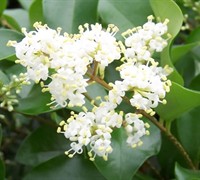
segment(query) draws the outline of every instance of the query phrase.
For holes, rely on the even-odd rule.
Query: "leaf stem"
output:
[[[188,154],[185,150],[184,148],[174,135],[169,132],[164,126],[159,123],[155,117],[151,116],[144,111],[142,110],[138,111],[144,116],[147,118],[161,130],[161,132],[163,132],[169,139],[174,145],[178,150],[183,157],[186,161],[188,165],[192,170],[196,170],[196,168]]]

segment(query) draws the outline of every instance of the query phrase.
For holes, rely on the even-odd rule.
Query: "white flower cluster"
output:
[[[153,15],[148,17],[148,22],[146,23],[141,27],[140,26],[127,31],[122,34],[126,39],[125,40],[125,44],[127,48],[126,48],[124,53],[125,57],[129,60],[136,61],[149,61],[149,60],[154,52],[155,51],[160,53],[167,44],[167,40],[162,37],[163,35],[167,33],[167,24],[169,20],[167,19],[163,22],[165,23],[158,22],[160,23],[154,23],[152,20],[154,19]],[[129,35],[128,36],[128,37],[125,36]]]
[[[163,67],[158,67],[158,63],[154,60],[152,56],[154,52],[158,52],[162,51],[167,44],[167,39],[164,39],[163,35],[166,35],[167,31],[167,26],[168,20],[165,20],[163,24],[162,22],[156,23],[152,22],[153,18],[152,16],[148,16],[148,22],[143,25],[143,27],[137,27],[132,30],[129,30],[123,34],[128,36],[125,40],[125,44],[126,46],[123,51],[125,58],[122,65],[116,69],[120,72],[120,76],[123,81],[116,81],[115,84],[110,84],[113,88],[109,93],[109,97],[111,97],[113,101],[120,103],[122,99],[126,92],[132,93],[132,97],[130,98],[130,102],[132,106],[136,107],[136,109],[140,109],[144,110],[152,115],[155,113],[152,108],[156,108],[160,102],[161,103],[166,104],[165,96],[167,91],[168,93],[171,85],[171,81],[166,78],[171,73],[172,69],[167,66]]]
[[[105,32],[101,25],[97,24],[89,26],[88,24],[79,27],[80,31],[80,34],[72,35],[65,33],[61,36],[61,28],[54,30],[45,25],[37,22],[34,25],[36,31],[26,32],[25,28],[21,29],[25,36],[25,37],[21,42],[9,41],[8,45],[15,47],[16,55],[19,60],[16,61],[27,68],[28,78],[36,82],[45,81],[50,77],[51,81],[47,86],[42,83],[43,91],[49,91],[52,96],[52,101],[63,107],[67,105],[72,106],[82,106],[85,102],[83,94],[86,92],[86,88],[88,85],[85,75],[87,73],[89,66],[97,66],[97,70],[99,69],[102,75],[104,72],[104,68],[113,61],[120,58],[120,51],[119,44],[114,36],[118,30],[116,26],[110,24]]]
[[[150,126],[141,120],[142,115],[134,113],[129,113],[125,114],[117,109],[121,103],[123,99],[127,99],[126,95],[128,95],[130,104],[137,109],[143,110],[154,116],[153,108],[157,107],[159,103],[166,104],[165,95],[170,90],[171,82],[167,78],[171,71],[169,67],[158,67],[158,63],[153,58],[154,52],[161,52],[167,44],[167,38],[170,38],[167,34],[167,26],[168,20],[157,23],[153,23],[153,17],[149,15],[148,22],[141,27],[137,27],[122,34],[125,38],[125,46],[114,37],[118,29],[115,25],[109,25],[105,31],[100,24],[79,26],[79,34],[71,35],[65,33],[61,35],[61,29],[54,30],[50,29],[47,25],[35,24],[36,31],[32,31],[28,33],[24,30],[25,38],[20,42],[10,42],[9,44],[15,47],[19,63],[26,67],[29,78],[36,82],[40,81],[44,91],[49,91],[52,96],[52,102],[64,107],[81,106],[84,111],[77,114],[72,112],[70,117],[65,121],[61,121],[60,126],[56,132],[63,133],[65,137],[71,141],[70,148],[66,153],[69,157],[73,157],[76,153],[81,154],[84,146],[88,146],[88,153],[90,160],[94,160],[96,156],[103,157],[104,161],[108,159],[108,155],[113,151],[111,140],[113,130],[117,128],[124,128],[127,134],[127,144],[133,148],[142,145],[142,137],[150,133],[146,129]],[[101,102],[92,101],[93,109],[90,111],[84,106],[86,89],[90,82],[95,80],[96,79],[109,90],[108,95],[103,99],[97,97]],[[121,60],[122,65],[116,68],[120,73],[121,80],[118,80],[113,83],[107,83],[102,80],[105,68],[115,60]],[[44,81],[49,83],[45,85]]]

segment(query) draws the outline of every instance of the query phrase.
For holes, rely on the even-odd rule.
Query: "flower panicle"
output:
[[[84,146],[88,147],[88,155],[90,160],[94,161],[96,156],[101,156],[104,160],[108,160],[108,155],[113,152],[112,143],[112,133],[115,129],[124,128],[127,135],[127,143],[130,147],[134,148],[143,144],[142,137],[150,134],[149,124],[144,122],[141,115],[132,112],[128,113],[119,110],[119,106],[123,100],[127,99],[126,95],[129,94],[128,102],[137,110],[143,110],[153,117],[155,110],[159,103],[166,104],[165,95],[170,91],[171,81],[166,77],[173,71],[169,66],[159,67],[159,63],[153,57],[154,53],[161,52],[167,45],[168,41],[171,36],[168,32],[168,19],[162,21],[158,18],[158,23],[154,22],[155,18],[150,15],[142,26],[135,27],[126,31],[122,35],[124,38],[124,42],[117,40],[115,36],[119,30],[117,26],[110,24],[105,29],[101,24],[97,23],[91,25],[87,23],[78,27],[79,33],[75,34],[61,33],[62,29],[60,27],[55,30],[50,28],[47,24],[43,25],[40,21],[34,24],[35,30],[28,32],[24,27],[22,31],[25,36],[21,42],[9,41],[7,46],[14,46],[18,60],[16,61],[27,69],[27,79],[39,83],[42,88],[42,92],[48,92],[52,95],[50,105],[73,108],[74,107],[81,107],[82,111],[78,113],[71,112],[70,117],[65,121],[61,121],[57,130],[58,133],[62,133],[70,142],[70,148],[64,153],[71,158],[76,154],[82,154]],[[108,84],[103,80],[105,75],[105,69],[114,61],[120,61],[120,65],[116,69],[119,73],[120,79]],[[94,99],[90,98],[88,94],[88,87],[96,81],[108,89],[108,94],[103,98],[99,96]],[[88,108],[86,105],[86,97],[91,103],[92,107]]]

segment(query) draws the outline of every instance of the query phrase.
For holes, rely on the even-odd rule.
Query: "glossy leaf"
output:
[[[156,179],[149,177],[151,176],[147,176],[142,173],[138,172],[134,177],[133,180],[154,180]]]
[[[97,19],[97,8],[98,0],[72,0],[68,1],[64,0],[58,0],[54,1],[50,0],[43,0],[43,9],[45,21],[48,25],[52,28],[62,27],[63,31],[65,31],[69,33],[76,32],[78,31],[78,26],[85,23],[96,23]]]
[[[9,28],[14,30],[20,32],[20,27],[16,20],[12,17],[8,15],[4,14],[3,16],[2,14],[2,19],[3,23],[1,23],[5,26],[9,27]]]
[[[30,24],[33,25],[36,21],[40,22],[44,22],[43,13],[42,0],[35,0],[31,5],[29,11]]]
[[[43,113],[52,111],[55,109],[51,109],[47,104],[51,102],[51,97],[49,93],[48,92],[42,93],[41,91],[41,87],[38,85],[34,85],[32,88],[32,89],[27,97],[20,99],[19,100],[18,106],[16,107],[16,111],[20,112],[21,113],[32,115],[40,114]]]
[[[145,22],[147,21],[147,16],[151,15],[152,13],[151,6],[150,8],[149,0],[128,0],[124,1],[118,0],[100,0],[99,5],[99,12],[101,17],[104,22],[114,24],[118,26],[121,32],[123,32],[130,28],[132,28],[135,26],[140,26]]]
[[[200,105],[200,92],[191,90],[183,87],[178,84],[174,82],[173,81],[170,92],[166,95],[167,104],[163,105],[159,105],[157,109],[156,110],[162,119],[166,120],[167,121],[171,121],[178,117],[183,113],[191,109]]]
[[[39,164],[55,157],[64,154],[65,149],[68,149],[68,145],[66,142],[66,140],[63,135],[57,133],[55,128],[51,128],[47,126],[42,126],[32,133],[25,139],[17,153],[16,157],[17,161],[24,164],[29,165],[35,166]]]
[[[5,10],[4,12],[4,16],[6,16],[6,20],[10,20],[8,22],[10,27],[11,27],[19,31],[20,32],[21,32],[21,28],[24,27],[29,28],[29,21],[28,12],[26,10],[22,9],[8,9],[10,10]]]
[[[200,161],[200,130],[199,132],[200,127],[200,123],[199,119],[200,115],[200,105],[199,107],[195,108],[190,111],[183,114],[182,115],[182,116],[178,118],[176,122],[177,126],[177,130],[179,138],[183,146],[186,150],[192,159],[195,164],[198,164]]]
[[[5,167],[3,162],[1,158],[0,159],[0,179],[4,180],[5,178]]]
[[[0,11],[0,18],[2,14],[7,5],[7,0],[1,0]]]
[[[146,159],[153,155],[157,154],[160,148],[160,135],[159,131],[155,126],[151,124],[150,132],[150,136],[146,136],[142,139],[144,143],[143,145],[134,149],[133,149],[127,145],[126,141],[127,137],[123,129],[118,129],[113,132],[112,141],[113,152],[110,154],[107,161],[102,160],[102,158],[96,158],[95,163],[100,172],[109,180],[124,180],[124,179],[128,180],[132,179],[133,176],[141,165],[143,164]]]
[[[200,178],[200,171],[191,171],[193,170],[186,169],[182,167],[177,163],[176,162],[175,171],[176,179],[179,180],[199,180]]]
[[[107,94],[104,88],[100,85],[96,83],[92,83],[94,84],[90,84],[87,88],[87,92],[89,96],[93,99],[94,99],[98,96],[102,97],[102,98],[107,95]]]
[[[174,67],[171,61],[170,52],[171,51],[170,47],[173,40],[180,30],[182,26],[183,18],[182,12],[181,11],[177,4],[172,0],[150,0],[152,8],[156,17],[160,17],[163,22],[165,19],[169,19],[168,28],[169,28],[168,31],[172,36],[172,37],[168,43],[169,45],[165,48],[161,54],[161,64],[162,66],[167,65],[171,66],[169,67]],[[170,75],[170,79],[182,85],[183,85],[183,80],[182,78],[174,68],[174,70],[172,74]]]
[[[2,136],[2,127],[0,123],[0,146],[1,148]]]
[[[22,34],[19,33],[11,30],[1,29],[0,32],[0,40],[1,38],[0,45],[0,60],[7,58],[14,55],[15,53],[15,51],[13,47],[7,47],[6,45],[9,40],[14,40],[18,41],[22,39],[23,38]]]
[[[191,32],[192,33],[188,36],[187,41],[189,43],[197,42],[200,41],[200,27],[197,28]]]
[[[102,176],[97,170],[92,162],[87,159],[85,159],[81,156],[76,155],[73,159],[69,159],[66,155],[62,155],[57,157],[56,157],[42,164],[41,164],[32,170],[23,180],[34,180],[38,179],[47,180],[57,180],[55,179],[64,180],[68,179],[71,180],[93,180],[91,179],[100,180],[106,180]]]
[[[8,84],[9,82],[9,80],[6,74],[0,70],[0,82],[4,84]]]
[[[194,78],[191,82],[189,87],[194,90],[196,90],[200,91],[200,82],[199,84],[200,80],[200,74]]]
[[[5,167],[3,162],[1,158],[0,159],[0,179],[4,180],[3,179],[5,178]],[[2,134],[2,127],[0,123],[0,146],[1,148]]]
[[[192,43],[183,45],[176,46],[172,48],[171,54],[172,58],[172,62],[173,64],[175,63],[182,57],[190,51],[195,47],[199,45],[200,45],[200,42],[194,42],[196,43]]]
[[[34,0],[19,0],[20,3],[24,9],[28,10]]]
[[[190,52],[188,53],[182,57],[179,61],[176,62],[175,66],[178,71],[179,73],[180,71],[180,75],[184,78],[184,86],[187,87],[188,87],[194,77],[195,77],[197,65],[196,67],[195,63],[194,54],[193,56],[192,52]]]

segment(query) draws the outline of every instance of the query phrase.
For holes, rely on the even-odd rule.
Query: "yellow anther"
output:
[[[144,144],[142,143],[144,142],[140,141],[138,142],[138,146],[140,146]]]
[[[167,102],[164,98],[162,101],[162,104],[167,104]]]
[[[61,131],[61,127],[58,127],[57,129],[57,133],[60,133]]]
[[[147,129],[146,131],[146,135],[150,135],[150,133]]]
[[[69,158],[73,158],[74,155],[73,154],[69,154],[68,156]]]
[[[106,162],[108,159],[109,158],[105,155],[104,154],[103,158]]]
[[[65,123],[65,121],[63,120],[58,124],[61,126],[63,126]]]
[[[133,144],[132,147],[132,148],[136,148],[137,146],[137,144]]]
[[[146,128],[150,128],[150,127],[149,123],[146,123],[144,124]]]
[[[155,114],[155,111],[153,111],[149,114],[152,116],[156,115]]]
[[[88,109],[84,106],[82,106],[82,110],[85,112],[88,112]]]
[[[150,21],[151,21],[155,18],[153,17],[155,16],[151,15],[146,18]]]
[[[63,128],[64,131],[66,131],[68,126],[66,123]]]
[[[90,161],[94,161],[95,160],[94,157],[90,157],[89,159]]]

